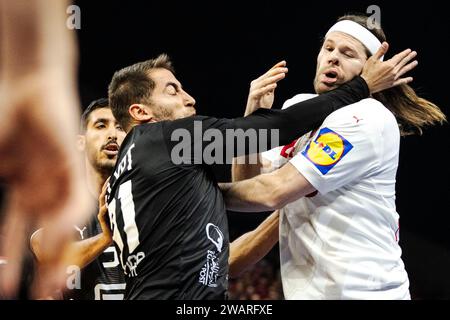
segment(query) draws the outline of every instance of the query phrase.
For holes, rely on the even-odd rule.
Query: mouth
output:
[[[338,73],[336,70],[332,69],[323,73],[322,82],[327,85],[330,86],[335,85],[338,79]]]
[[[108,143],[107,145],[103,147],[103,151],[109,156],[116,156],[118,154],[119,148],[118,144],[116,143]]]

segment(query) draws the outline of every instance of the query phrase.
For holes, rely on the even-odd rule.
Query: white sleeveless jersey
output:
[[[272,162],[272,170],[290,162],[319,191],[289,204],[280,211],[280,254],[283,288],[286,299],[410,299],[408,278],[401,256],[401,249],[399,245],[399,218],[395,205],[395,182],[399,152],[399,130],[394,115],[379,102],[373,99],[366,99],[336,111],[327,117],[319,129],[302,137],[289,146],[276,148],[262,154],[263,158]],[[285,102],[283,108],[315,96],[311,94],[301,94]]]

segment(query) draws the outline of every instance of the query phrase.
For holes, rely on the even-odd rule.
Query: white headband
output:
[[[342,20],[333,25],[327,32],[326,36],[332,32],[342,32],[347,34],[355,38],[361,42],[369,51],[372,55],[375,54],[380,47],[381,43],[371,32],[364,27],[357,23],[349,20]],[[383,60],[383,57],[380,59]]]

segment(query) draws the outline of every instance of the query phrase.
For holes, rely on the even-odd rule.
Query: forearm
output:
[[[73,264],[83,268],[91,262],[113,243],[112,236],[107,216],[107,208],[105,202],[105,196],[108,183],[108,179],[103,185],[99,198],[99,211],[97,216],[98,222],[102,231],[101,233],[93,237],[80,241],[72,243],[68,251],[68,260]]]
[[[258,130],[266,129],[271,130],[278,130],[279,136],[279,141],[273,141],[271,131],[267,135],[267,139],[269,143],[265,146],[261,146],[258,140],[258,152],[265,151],[264,147],[270,148],[289,143],[293,139],[301,136],[319,126],[328,115],[340,108],[359,101],[368,97],[370,93],[366,83],[361,77],[356,77],[353,80],[332,91],[320,95],[312,99],[300,102],[284,110],[276,110],[260,109],[246,117],[234,119],[234,129],[241,129],[245,131],[249,129]],[[256,136],[259,140],[259,135]]]
[[[279,234],[279,214],[277,210],[267,218],[254,230],[245,234],[233,241],[230,245],[229,270],[229,276],[233,278],[238,276],[249,267],[253,265],[263,258],[273,247],[278,242]]]
[[[260,174],[261,174],[263,166],[259,154],[247,156],[242,156],[237,158],[233,158],[232,167],[232,181],[234,182],[252,178]]]
[[[289,163],[277,170],[267,174],[262,174],[251,179],[231,183],[219,184],[228,210],[247,212],[264,211],[276,210],[283,207],[287,204],[300,198],[316,190],[302,174],[291,164]]]
[[[263,174],[253,178],[233,183],[221,183],[220,185],[225,201],[227,209],[234,211],[247,212],[257,212],[268,211],[277,209],[276,191],[273,187],[273,185],[268,177],[271,174]]]
[[[83,268],[90,263],[96,258],[107,248],[113,243],[110,238],[102,233],[93,237],[80,241],[72,243],[69,247],[68,252],[68,260],[70,265],[75,265],[79,267],[79,268]]]
[[[64,254],[65,258],[64,260],[67,265],[75,265],[82,268],[91,262],[108,247],[112,244],[112,239],[108,234],[102,233],[93,237],[80,241],[75,241],[69,244]],[[42,229],[41,229],[34,233],[30,240],[31,249],[39,263],[44,264],[48,262],[51,258],[43,244],[43,239]]]

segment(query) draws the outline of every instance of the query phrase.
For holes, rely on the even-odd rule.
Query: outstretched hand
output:
[[[47,229],[41,243],[48,256],[47,262],[39,266],[33,287],[33,297],[47,296],[64,285],[67,276],[63,254],[71,240],[70,236],[73,225],[86,219],[94,207],[86,188],[81,157],[69,143],[76,137],[78,120],[76,99],[68,93],[70,88],[51,75],[43,76],[37,74],[27,80],[23,86],[17,81],[14,87],[8,87],[7,95],[3,91],[1,111],[6,111],[9,116],[6,121],[9,129],[0,136],[0,151],[2,155],[2,161],[0,165],[0,175],[6,183],[5,213],[0,232],[4,236],[4,240],[0,245],[0,256],[7,257],[7,264],[0,269],[0,291],[7,297],[15,297],[21,273],[21,262],[27,251],[28,231],[41,227]],[[56,88],[58,92],[51,97],[46,93]]]
[[[274,101],[274,91],[277,86],[277,82],[285,78],[286,73],[288,72],[288,68],[286,68],[286,61],[281,61],[276,64],[264,74],[251,82],[249,95],[248,97],[245,115],[247,116],[255,111],[260,108],[265,108],[270,109]]]
[[[97,217],[102,230],[103,235],[107,238],[108,238],[111,245],[112,241],[112,234],[109,223],[107,206],[105,201],[106,193],[109,182],[109,177],[105,182],[102,188],[101,194],[99,196],[99,201],[98,205],[99,207],[99,211]]]
[[[417,56],[417,52],[410,49],[407,49],[397,54],[390,59],[384,62],[379,59],[387,53],[389,46],[387,42],[383,42],[382,46],[378,50],[375,54],[366,61],[361,75],[367,83],[371,93],[375,93],[396,86],[409,83],[413,81],[413,77],[408,77],[402,78],[403,75],[415,68],[418,64],[417,60],[411,61]]]

